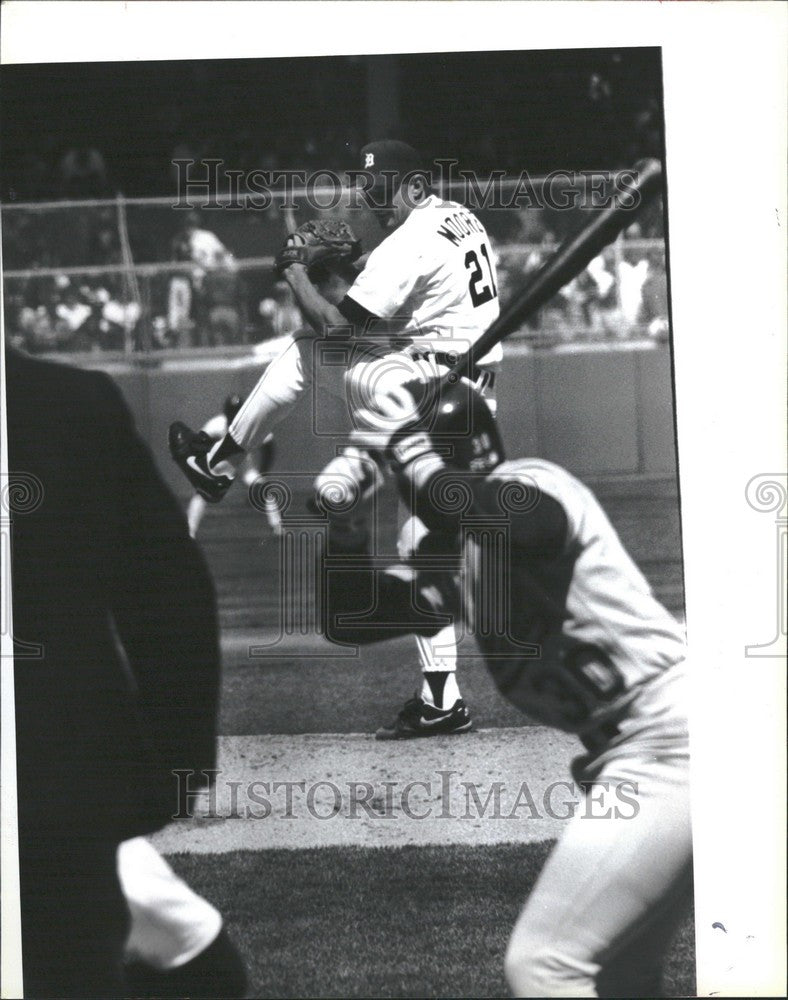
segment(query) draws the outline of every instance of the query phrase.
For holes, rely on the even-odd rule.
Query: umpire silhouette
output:
[[[10,490],[6,491],[11,527],[21,899],[25,996],[33,997],[113,997],[125,995],[121,961],[129,915],[117,876],[116,850],[120,841],[161,828],[178,809],[174,769],[210,770],[214,765],[219,659],[215,595],[207,567],[189,535],[181,510],[161,480],[116,386],[106,375],[33,359],[7,348],[6,363]],[[27,510],[14,508],[14,473],[40,494]]]

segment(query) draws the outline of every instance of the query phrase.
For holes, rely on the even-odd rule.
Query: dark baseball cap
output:
[[[359,169],[351,172],[351,183],[358,184],[363,179],[367,179],[364,188],[375,203],[386,204],[407,176],[424,175],[429,183],[430,173],[419,153],[411,146],[398,140],[380,140],[366,145],[360,150]],[[369,186],[368,178],[372,178],[372,187]]]
[[[366,144],[360,151],[360,168],[373,174],[380,174],[385,171],[396,172],[402,176],[414,172],[427,172],[421,157],[414,148],[403,142],[396,140],[382,140]]]

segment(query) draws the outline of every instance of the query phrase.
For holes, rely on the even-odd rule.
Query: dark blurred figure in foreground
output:
[[[188,533],[181,510],[159,476],[117,388],[107,376],[33,359],[7,348],[6,361],[10,486],[6,493],[11,520],[21,904],[25,997],[108,997],[130,995],[121,967],[130,914],[117,875],[118,844],[162,827],[179,809],[175,768],[191,770],[190,791],[200,787],[201,770],[214,768],[219,656],[215,596],[207,567]]]

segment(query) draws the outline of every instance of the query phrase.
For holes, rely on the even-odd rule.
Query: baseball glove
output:
[[[295,263],[304,264],[309,271],[315,264],[338,260],[355,261],[361,254],[361,244],[349,226],[341,220],[321,219],[306,222],[290,235],[286,243],[280,250],[275,259],[275,272],[280,276],[287,267]]]

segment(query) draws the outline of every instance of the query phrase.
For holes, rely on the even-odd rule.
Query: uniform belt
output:
[[[408,354],[416,360],[433,361],[439,365],[451,368],[456,364],[460,357],[459,353],[451,353],[442,351],[410,350]],[[495,373],[474,363],[471,367],[470,374],[471,381],[475,382],[485,376],[484,388],[493,389],[495,380]]]

